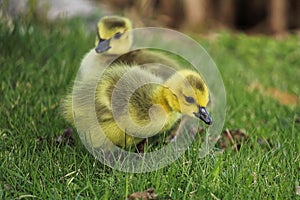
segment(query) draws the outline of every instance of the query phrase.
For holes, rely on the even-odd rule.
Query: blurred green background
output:
[[[160,26],[206,33],[212,30],[218,30],[222,29],[242,31],[249,33],[278,34],[282,34],[286,32],[291,32],[295,33],[299,32],[300,22],[300,2],[297,0],[206,0],[141,0],[137,1],[131,0],[75,0],[71,1],[63,0],[26,0],[22,1],[14,0],[1,0],[0,3],[5,6],[5,10],[12,15],[16,16],[21,13],[28,12],[32,7],[36,6],[38,16],[47,18],[52,20],[58,17],[65,17],[82,16],[89,17],[92,15],[120,14],[128,17],[132,20],[136,26]]]

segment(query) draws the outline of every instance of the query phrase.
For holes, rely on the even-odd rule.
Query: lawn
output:
[[[59,21],[55,23],[46,23],[23,18],[9,26],[5,21],[0,20],[0,78],[1,82],[0,109],[0,199],[20,199],[24,198],[45,199],[123,199],[135,192],[153,188],[158,199],[300,199],[296,189],[300,184],[300,108],[299,104],[300,90],[299,84],[300,72],[300,42],[299,37],[291,35],[280,41],[263,36],[249,36],[242,34],[219,33],[214,39],[206,39],[200,36],[193,35],[212,57],[218,66],[225,85],[227,97],[227,110],[225,124],[223,129],[233,133],[237,130],[245,135],[238,149],[233,143],[222,147],[219,143],[211,154],[202,159],[198,157],[197,142],[194,142],[182,157],[167,167],[154,172],[136,174],[117,171],[102,164],[88,153],[74,130],[74,140],[59,143],[58,138],[69,125],[60,114],[60,103],[67,91],[71,87],[82,57],[93,46],[95,36],[87,31],[83,20]]]

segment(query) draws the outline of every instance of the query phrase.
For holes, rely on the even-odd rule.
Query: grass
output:
[[[208,50],[218,66],[223,78],[227,93],[227,115],[224,129],[244,129],[249,137],[248,142],[243,142],[239,151],[234,151],[229,148],[222,153],[212,154],[202,159],[198,159],[197,143],[193,144],[182,157],[168,167],[149,173],[135,174],[119,172],[101,164],[90,155],[75,133],[75,145],[67,144],[56,145],[55,139],[70,125],[61,117],[59,104],[75,76],[82,57],[93,45],[94,35],[86,33],[85,26],[81,20],[62,21],[52,24],[19,19],[11,29],[2,19],[0,23],[0,78],[1,82],[0,109],[0,199],[20,199],[24,198],[47,199],[124,199],[127,195],[153,187],[159,199],[300,199],[296,194],[295,187],[300,183],[300,126],[299,121],[300,109],[299,105],[283,105],[271,95],[265,95],[264,91],[271,87],[286,92],[299,98],[300,92],[299,82],[300,72],[300,48],[299,38],[291,36],[280,42],[263,36],[248,37],[242,34],[233,35],[226,33],[220,34],[217,39],[208,41],[198,37],[199,42]],[[250,90],[249,86],[256,81],[265,89]],[[268,139],[267,145],[261,145],[256,141],[261,138]]]

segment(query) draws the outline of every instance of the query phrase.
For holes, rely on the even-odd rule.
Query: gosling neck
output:
[[[156,97],[157,101],[156,103],[161,105],[167,112],[171,112],[175,111],[176,112],[180,112],[180,105],[175,94],[167,87],[163,86],[159,87],[156,93]]]

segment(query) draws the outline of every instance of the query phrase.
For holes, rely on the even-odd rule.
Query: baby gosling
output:
[[[141,65],[151,63],[159,63],[163,65],[166,65],[175,69],[179,69],[178,64],[166,54],[148,49],[141,49],[129,52],[133,41],[133,37],[131,32],[132,28],[132,23],[128,18],[117,16],[106,16],[101,18],[97,24],[97,34],[95,42],[95,48],[91,49],[84,57],[81,63],[79,74],[79,80],[88,80],[100,72],[111,62],[116,63],[120,62],[128,64],[128,65],[135,64]],[[155,71],[160,70],[152,68],[148,70]]]
[[[106,137],[114,144],[123,148],[127,148],[137,144],[145,138],[170,130],[176,123],[182,115],[186,115],[200,119],[207,124],[212,124],[212,120],[206,108],[209,100],[209,92],[205,83],[199,74],[194,71],[188,70],[180,70],[165,81],[159,77],[142,68],[136,66],[120,65],[120,64],[107,69],[104,73],[97,86],[95,100],[96,114],[101,128]],[[100,147],[105,142],[106,138],[100,138],[96,133],[92,133],[90,137],[93,142],[94,147]],[[135,89],[136,85],[139,81],[156,84],[145,84]],[[121,77],[128,73],[125,78]],[[135,70],[131,71],[133,67]]]

